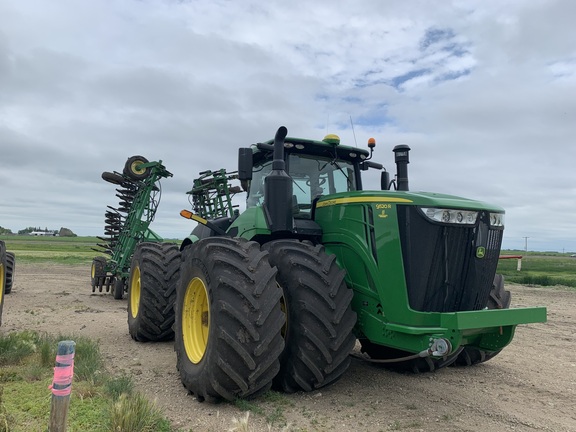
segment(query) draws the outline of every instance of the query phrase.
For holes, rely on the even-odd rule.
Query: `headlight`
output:
[[[504,227],[504,214],[502,213],[490,213],[490,226],[493,227]]]
[[[478,215],[478,211],[463,210],[455,209],[429,208],[421,208],[421,209],[425,216],[434,221],[437,222],[461,225],[473,225],[476,223]]]

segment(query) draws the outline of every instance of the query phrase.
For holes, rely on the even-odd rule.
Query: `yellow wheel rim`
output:
[[[140,166],[145,162],[141,160],[138,160],[133,162],[132,163],[130,166],[131,171],[135,174],[140,175],[145,174],[143,173],[147,170],[144,168],[136,169]]]
[[[193,278],[187,286],[183,301],[182,314],[181,318],[182,326],[182,336],[186,353],[191,362],[195,364],[199,363],[202,359],[207,349],[209,332],[210,318],[207,289],[203,281],[199,278]]]
[[[138,266],[133,269],[130,288],[130,304],[131,314],[133,318],[137,318],[139,308],[141,293],[141,276],[140,271]]]

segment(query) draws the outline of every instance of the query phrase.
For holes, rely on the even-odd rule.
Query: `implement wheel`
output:
[[[127,161],[124,168],[123,173],[126,176],[134,180],[143,180],[149,176],[151,172],[151,168],[144,168],[140,166],[143,164],[148,163],[148,160],[142,156],[131,156]]]
[[[511,295],[510,291],[504,289],[504,277],[500,274],[496,274],[494,280],[492,289],[491,289],[487,305],[487,309],[508,309],[511,302]],[[485,362],[493,358],[501,352],[501,350],[493,352],[483,350],[473,347],[464,347],[454,364],[456,366],[469,366]]]
[[[2,311],[3,309],[6,278],[6,251],[4,242],[0,240],[0,326],[2,322]]]
[[[284,318],[280,305],[281,292],[275,281],[275,271],[268,262],[268,253],[261,251],[258,243],[226,237],[210,237],[192,244],[183,251],[181,274],[176,303],[175,346],[178,367],[183,385],[201,401],[216,402],[221,399],[232,401],[236,399],[255,396],[268,390],[279,369],[279,357],[284,345],[281,334]]]
[[[345,272],[336,265],[335,255],[328,255],[322,246],[314,246],[293,240],[282,240],[269,243],[264,246],[270,253],[270,263],[278,268],[277,281],[283,292],[283,303],[287,316],[287,324],[284,329],[285,348],[280,358],[281,369],[274,381],[275,387],[290,393],[301,390],[310,391],[323,387],[338,380],[350,365],[350,355],[356,340],[352,330],[356,322],[356,314],[351,308],[353,293],[347,286],[344,280]]]
[[[97,287],[101,293],[104,282],[106,276],[105,267],[106,263],[106,259],[103,257],[98,256],[98,257],[93,258],[91,269],[91,280],[92,292],[95,292]]]
[[[14,253],[10,252],[6,252],[6,280],[4,290],[4,294],[8,294],[11,292],[14,280],[15,266],[15,257]]]
[[[180,253],[176,244],[164,243],[143,242],[137,245],[131,261],[131,271],[128,283],[128,326],[130,335],[134,340],[142,342],[151,341],[163,341],[172,339],[174,335],[172,327],[174,320],[174,303],[176,295],[176,287],[179,275],[180,265]]]

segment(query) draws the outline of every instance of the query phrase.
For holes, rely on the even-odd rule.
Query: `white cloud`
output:
[[[187,204],[186,193],[199,170],[236,167],[236,148],[270,138],[281,123],[289,127],[289,135],[320,139],[326,131],[339,133],[344,143],[363,145],[371,135],[379,142],[375,157],[393,171],[391,147],[401,142],[412,146],[411,187],[461,195],[496,203],[508,209],[505,247],[522,247],[526,235],[538,249],[576,250],[573,160],[575,160],[576,112],[576,50],[573,45],[576,2],[547,0],[490,2],[476,0],[445,2],[316,1],[266,2],[128,0],[0,2],[0,190],[5,202],[0,208],[0,225],[16,230],[32,225],[66,226],[82,234],[101,234],[104,209],[115,197],[100,177],[101,171],[120,170],[127,157],[139,153],[151,160],[161,159],[175,177],[163,182],[164,198],[154,225],[163,236],[184,237],[190,224],[177,215]],[[41,216],[29,210],[41,206]]]

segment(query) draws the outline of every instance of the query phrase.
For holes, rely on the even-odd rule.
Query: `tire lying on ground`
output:
[[[6,252],[6,280],[4,290],[4,294],[9,294],[12,289],[14,281],[15,265],[15,257],[14,253],[10,252]]]
[[[500,274],[496,274],[491,291],[490,292],[487,307],[489,309],[507,309],[510,307],[511,299],[511,295],[510,291],[504,289],[504,277]],[[493,352],[480,349],[473,347],[464,347],[454,364],[456,366],[469,366],[485,362],[493,358],[501,352],[501,350]]]
[[[177,292],[175,328],[175,346],[178,367],[183,385],[201,401],[216,402],[221,399],[230,400],[254,397],[268,390],[279,369],[279,356],[284,346],[281,329],[285,321],[280,305],[281,291],[275,283],[275,269],[270,266],[267,252],[261,250],[258,243],[233,238],[219,237],[208,237],[189,246],[183,251],[180,281]]]
[[[180,266],[180,253],[177,245],[168,243],[141,242],[136,248],[131,261],[131,271],[128,283],[128,326],[131,337],[139,342],[171,340],[174,336],[172,326],[174,322],[174,303],[176,296],[176,286],[178,281]]]
[[[281,369],[274,381],[274,386],[285,392],[312,391],[337,381],[350,366],[350,352],[354,347],[356,340],[352,330],[356,322],[356,314],[351,308],[353,293],[344,282],[345,272],[336,265],[335,255],[328,255],[322,246],[314,246],[294,240],[279,240],[264,245],[263,248],[270,252],[270,264],[277,267],[278,273],[276,279],[283,292],[283,306],[287,316],[287,323],[283,331],[285,342],[285,348],[280,358]]]

